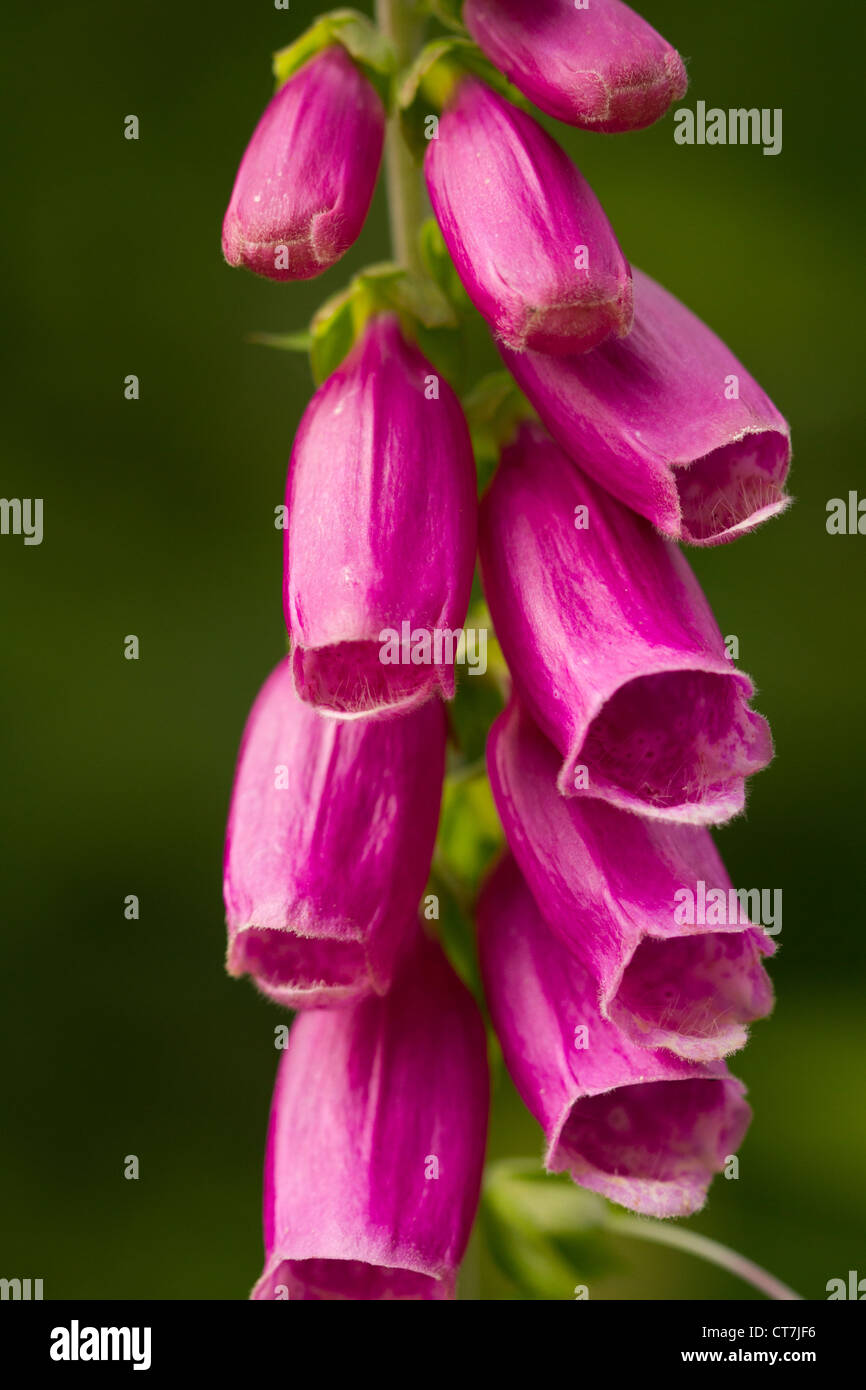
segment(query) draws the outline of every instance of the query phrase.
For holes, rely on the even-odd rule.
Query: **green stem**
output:
[[[685,1251],[727,1270],[774,1300],[801,1300],[801,1296],[779,1281],[759,1266],[738,1253],[707,1237],[679,1226],[633,1217],[611,1216],[605,1224],[614,1233],[660,1243]]]
[[[385,164],[391,236],[394,259],[403,266],[415,270],[421,270],[418,233],[426,214],[426,199],[420,170],[402,134],[399,117],[396,113],[390,119],[386,141]],[[390,40],[396,52],[399,72],[409,66],[420,46],[426,22],[419,14],[413,0],[376,0],[375,13],[379,28]]]

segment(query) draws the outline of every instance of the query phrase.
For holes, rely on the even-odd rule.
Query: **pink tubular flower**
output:
[[[512,851],[547,923],[582,963],[597,986],[601,1016],[616,1023],[632,1043],[651,1048],[665,1047],[685,1059],[714,1061],[745,1045],[747,1023],[770,1012],[774,996],[761,959],[775,950],[765,932],[747,922],[707,829],[631,815],[596,799],[565,798],[555,790],[560,757],[515,700],[493,725],[488,743],[488,764],[495,801]],[[717,927],[687,921],[682,905],[699,899],[703,890],[724,890],[725,918]]]
[[[463,78],[440,120],[438,138],[430,141],[425,158],[425,172],[432,205],[447,245],[466,290],[503,345],[519,352],[530,347],[545,353],[581,353],[614,334],[627,334],[633,317],[630,270],[602,208],[591,189],[563,151],[536,121],[474,78]]]
[[[640,15],[618,0],[592,0],[587,7],[578,9],[568,0],[466,0],[463,11],[465,25],[490,60],[540,109],[566,123],[601,132],[614,133],[644,128],[663,116],[672,102],[684,96],[688,78],[680,56]]]
[[[748,677],[733,667],[707,601],[682,554],[649,526],[587,480],[538,425],[525,424],[503,458],[480,509],[480,551],[485,590],[495,629],[523,704],[564,757],[556,784],[562,794],[597,798],[649,816],[698,824],[723,822],[743,809],[745,777],[767,765],[773,749],[767,723],[747,706],[754,689]]]
[[[262,993],[291,1008],[339,1003],[388,990],[399,954],[409,938],[428,874],[436,834],[445,754],[445,715],[438,700],[398,720],[344,724],[324,718],[296,698],[287,657],[266,680],[248,720],[239,756],[226,837],[224,888],[229,933],[228,970],[235,977],[249,972]]]
[[[751,1117],[742,1086],[720,1062],[700,1065],[634,1045],[615,1025],[599,1017],[595,982],[576,958],[550,933],[512,858],[504,859],[485,886],[479,906],[479,950],[487,1000],[508,1069],[526,1105],[542,1125],[547,1142],[547,1171],[567,1171],[576,1182],[640,1213],[661,1217],[688,1215],[702,1207],[710,1181],[740,1144]]]
[[[262,116],[242,158],[223,225],[223,252],[228,263],[279,281],[305,279],[321,274],[336,262],[357,239],[368,213],[381,160],[386,116],[378,94],[341,46],[332,46],[313,57],[277,91]]]
[[[605,342],[591,354],[553,359],[543,354],[502,352],[506,365],[554,437],[585,471],[630,507],[647,517],[664,535],[696,545],[711,545],[731,540],[783,510],[790,500],[783,492],[791,455],[789,426],[763,391],[716,335],[672,295],[640,271],[634,269],[635,315],[633,330],[622,343]]]
[[[287,482],[288,527],[285,533],[284,614],[293,643],[292,666],[297,691],[302,699],[340,717],[386,715],[414,708],[438,692],[453,697],[455,641],[467,612],[474,567],[477,519],[475,468],[468,431],[457,398],[416,348],[405,341],[393,314],[372,318],[355,350],[317,392],[304,414],[295,442]]]
[[[278,1074],[271,1114],[266,1163],[264,1209],[265,1269],[251,1296],[255,1299],[443,1300],[454,1297],[457,1269],[464,1252],[478,1201],[487,1127],[488,1081],[484,1027],[474,1002],[438,949],[416,926],[417,938],[389,994],[345,1009],[305,1013],[295,1020]]]

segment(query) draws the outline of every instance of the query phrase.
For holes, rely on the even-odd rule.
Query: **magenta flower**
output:
[[[223,252],[228,263],[280,281],[304,279],[319,275],[335,263],[357,239],[366,218],[374,190],[383,147],[385,114],[381,99],[341,46],[330,47],[313,57],[278,90],[264,112],[242,158],[223,225]]]
[[[388,714],[418,706],[439,690],[447,699],[454,695],[455,638],[466,616],[474,567],[477,504],[474,462],[468,431],[457,398],[422,355],[402,337],[396,317],[386,314],[372,319],[352,353],[318,391],[304,414],[294,445],[287,483],[288,527],[285,534],[284,614],[293,643],[292,669],[300,698],[340,716]]]
[[[547,1171],[568,1171],[575,1182],[636,1211],[659,1217],[688,1215],[702,1207],[710,1181],[740,1144],[751,1116],[741,1083],[729,1075],[723,1062],[701,1065],[685,1061],[668,1052],[637,1047],[613,1024],[599,1017],[595,982],[582,965],[549,931],[512,858],[506,857],[488,881],[479,904],[479,947],[487,1000],[507,1066],[522,1097],[545,1131]]]
[[[309,1012],[296,1018],[278,1074],[271,1114],[266,1164],[264,1208],[265,1268],[251,1296],[255,1299],[440,1300],[454,1298],[457,1270],[466,1246],[478,1199],[487,1128],[488,1086],[485,1032],[475,1003],[434,944],[417,929],[417,938],[389,994],[345,1009]]]
[[[428,875],[437,826],[445,753],[445,719],[442,704],[435,700],[402,719],[347,724],[322,717],[296,697],[286,657],[265,682],[248,719],[239,756],[226,837],[224,889],[229,934],[228,967],[230,975],[250,974],[263,994],[291,1008],[337,1003],[388,990],[399,954],[409,938]]]
[[[627,334],[633,317],[630,271],[612,229],[594,193],[560,147],[537,122],[476,79],[462,78],[439,123],[438,138],[430,141],[424,163],[431,202],[445,240],[467,292],[503,345],[518,352],[531,348],[547,353],[580,353],[613,335]]]
[[[680,550],[584,477],[538,425],[525,424],[503,458],[480,509],[480,550],[485,591],[496,631],[521,701],[563,757],[556,785],[562,794],[597,798],[652,817],[702,824],[726,821],[744,808],[745,778],[768,764],[773,749],[766,721],[748,708],[753,683],[726,658],[724,644],[706,599]]]
[[[647,127],[664,115],[671,102],[684,96],[688,80],[681,57],[643,18],[619,0],[594,0],[579,10],[568,0],[466,0],[463,10],[464,24],[490,60],[540,109],[567,123],[601,132],[615,133]]]
[[[731,540],[785,509],[790,499],[783,493],[791,455],[789,426],[763,391],[716,335],[673,296],[640,271],[634,269],[635,317],[632,333],[622,343],[607,342],[590,355],[553,359],[545,355],[503,352],[505,363],[555,438],[585,471],[623,502],[648,518],[665,535],[701,546]]]
[[[742,912],[729,913],[731,884],[707,829],[631,815],[596,799],[561,796],[555,787],[560,758],[515,700],[494,724],[488,742],[488,764],[493,792],[509,845],[548,925],[581,962],[596,985],[601,1016],[616,1023],[632,1043],[651,1048],[664,1047],[690,1060],[713,1061],[746,1045],[746,1024],[770,1012],[774,996],[761,959],[775,950],[765,932],[740,920]],[[697,897],[701,883],[705,890],[724,889],[725,921],[716,926],[684,923],[679,909],[683,889]]]

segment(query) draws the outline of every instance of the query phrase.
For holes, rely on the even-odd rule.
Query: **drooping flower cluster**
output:
[[[773,756],[768,724],[751,708],[752,682],[732,664],[708,603],[676,541],[705,545],[728,541],[781,510],[791,446],[785,420],[727,348],[673,296],[627,262],[597,197],[554,139],[515,103],[481,57],[448,67],[448,96],[423,163],[430,201],[455,270],[526,400],[503,434],[500,464],[478,510],[471,438],[459,399],[474,382],[446,380],[414,342],[412,307],[368,301],[353,323],[354,340],[307,406],[292,449],[286,492],[284,607],[291,650],[266,681],[250,714],[239,755],[225,848],[229,972],[248,975],[276,1003],[298,1011],[276,1081],[266,1163],[265,1267],[254,1298],[452,1298],[479,1196],[489,1109],[486,1042],[479,1009],[420,914],[434,852],[449,738],[445,702],[455,697],[455,639],[466,620],[478,546],[484,595],[509,673],[508,702],[488,735],[488,776],[508,847],[486,878],[478,902],[478,952],[487,1006],[514,1083],[546,1134],[546,1167],[638,1212],[668,1217],[694,1212],[743,1136],[751,1113],[725,1061],[773,1004],[764,964],[774,944],[747,915],[710,923],[681,920],[677,895],[701,884],[727,897],[733,890],[707,828],[743,811],[746,779]],[[306,48],[263,115],[241,163],[222,232],[226,260],[277,280],[303,279],[328,269],[358,237],[372,198],[387,115],[363,45],[340,11],[312,57]],[[686,88],[679,55],[621,0],[594,0],[586,10],[550,0],[466,0],[463,21],[485,56],[545,113],[592,131],[634,131],[658,119]],[[405,633],[399,660],[384,656],[383,633]]]

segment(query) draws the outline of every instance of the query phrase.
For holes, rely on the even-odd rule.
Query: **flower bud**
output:
[[[445,241],[467,293],[504,346],[518,352],[530,348],[545,353],[582,353],[609,337],[628,333],[632,316],[631,272],[602,208],[591,188],[555,141],[533,119],[473,77],[462,78],[440,121],[437,139],[430,141],[424,162],[430,198]]]
[[[702,1207],[710,1182],[741,1142],[751,1117],[741,1082],[730,1076],[723,1062],[701,1065],[685,1061],[664,1050],[652,1051],[632,1044],[616,1026],[599,1017],[595,981],[573,955],[549,931],[512,858],[504,858],[486,885],[479,904],[479,951],[487,1001],[508,1069],[525,1103],[542,1126],[547,1142],[545,1165],[550,1172],[567,1171],[577,1183],[639,1213],[660,1217],[688,1215]]]
[[[381,158],[386,116],[379,96],[342,47],[336,44],[315,55],[280,88],[267,106],[243,155],[223,225],[222,243],[226,261],[279,281],[305,279],[320,275],[342,257],[360,234],[371,202]]]
[[[785,509],[790,499],[783,492],[791,455],[789,426],[763,391],[716,335],[672,295],[639,270],[634,269],[635,315],[633,331],[621,344],[608,341],[591,354],[553,359],[543,354],[502,352],[506,365],[554,437],[581,468],[620,500],[649,519],[663,534],[696,545],[711,545],[731,540]]]
[[[621,811],[598,799],[561,796],[555,787],[560,758],[516,700],[493,725],[488,743],[488,764],[495,801],[511,850],[548,925],[581,962],[596,984],[601,1016],[616,1023],[632,1043],[653,1049],[664,1047],[690,1060],[714,1061],[746,1045],[746,1024],[770,1012],[774,996],[761,959],[775,950],[765,932],[750,924],[706,828],[649,819]],[[708,900],[725,911],[688,911],[688,903],[704,902]]]
[[[405,341],[393,314],[373,318],[352,353],[316,393],[304,415],[294,444],[287,485],[288,526],[285,535],[284,614],[293,643],[292,670],[300,698],[338,716],[383,715],[414,708],[439,691],[448,699],[454,694],[454,659],[469,600],[475,559],[477,502],[474,461],[467,427],[457,397],[416,348]]]
[[[564,795],[595,797],[651,817],[702,824],[722,822],[743,810],[745,778],[771,761],[772,747],[767,723],[747,706],[753,683],[731,663],[708,602],[680,550],[583,476],[538,425],[523,424],[516,442],[503,453],[500,467],[481,505],[480,552],[485,592],[495,628],[522,703],[563,757],[556,785]]]
[[[540,109],[566,123],[601,132],[613,133],[644,128],[664,115],[672,101],[682,98],[688,86],[684,64],[676,51],[637,13],[619,0],[593,0],[579,8],[569,0],[466,0],[463,11],[464,23],[489,59]]]
[[[252,1294],[253,1299],[443,1300],[454,1297],[458,1265],[464,1253],[478,1201],[487,1127],[488,1083],[485,1033],[477,1007],[435,944],[425,938],[416,924],[417,937],[388,996],[366,1000],[345,1009],[308,1012],[295,1019],[278,1074],[271,1114],[265,1174],[264,1222],[266,1254],[264,1271]]]
[[[389,988],[398,957],[410,934],[428,875],[437,827],[445,754],[445,715],[440,702],[434,700],[402,719],[345,723],[325,718],[296,698],[287,657],[266,680],[248,719],[239,756],[226,835],[224,889],[229,934],[228,969],[233,976],[249,973],[263,994],[291,1008],[339,1003]]]

